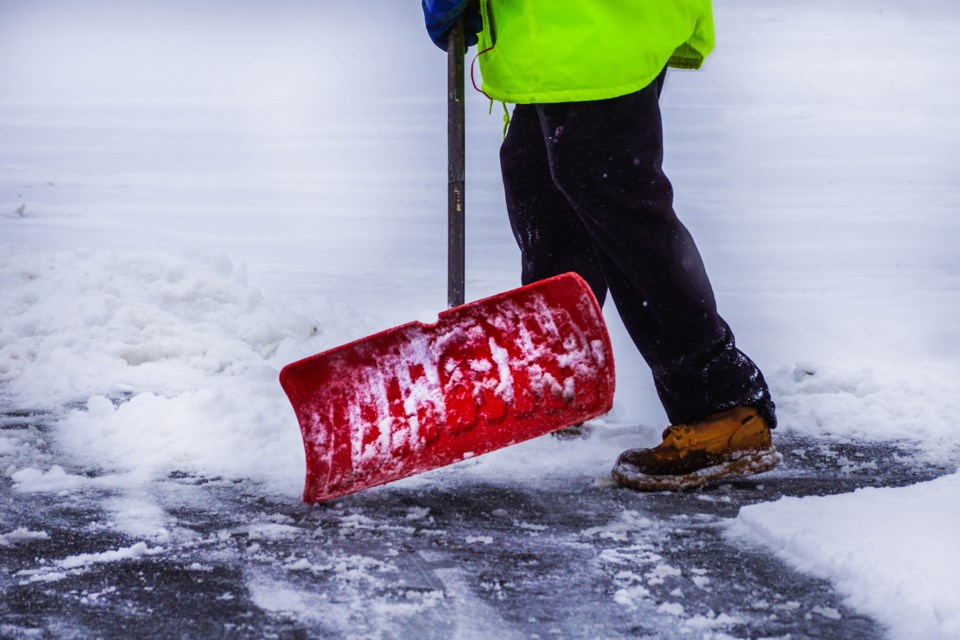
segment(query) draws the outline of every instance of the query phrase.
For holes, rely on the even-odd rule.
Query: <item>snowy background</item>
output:
[[[177,519],[154,498],[156,483],[175,474],[238,480],[273,500],[297,501],[303,482],[303,454],[296,422],[275,377],[285,363],[411,319],[430,320],[445,305],[445,57],[426,39],[416,2],[88,2],[1,0],[0,5],[0,412],[44,416],[49,446],[39,447],[18,430],[0,430],[0,469],[9,495],[101,495],[114,527],[140,541],[83,563],[147,556],[178,535]],[[822,443],[888,443],[950,474],[960,459],[960,161],[960,41],[960,8],[952,2],[726,0],[715,7],[719,46],[701,73],[670,73],[663,100],[667,172],[675,184],[677,210],[698,241],[725,317],[773,386],[784,437],[806,437]],[[820,498],[788,498],[744,508],[729,534],[764,544],[800,570],[831,579],[850,605],[888,626],[895,637],[960,638],[960,561],[946,543],[957,531],[960,485],[955,474],[924,485]],[[664,421],[649,375],[608,306],[619,375],[616,406],[585,442],[571,444],[543,439],[406,483],[412,487],[483,483],[525,487],[549,479],[601,486],[620,449],[655,443]],[[502,110],[474,91],[468,101],[467,298],[477,299],[517,286],[520,260],[506,221],[497,160]],[[32,543],[42,557],[45,531],[1,522],[0,548]],[[869,471],[870,460],[848,464]]]

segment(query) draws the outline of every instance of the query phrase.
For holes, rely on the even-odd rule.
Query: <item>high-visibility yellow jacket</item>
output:
[[[480,0],[484,26],[478,47],[484,92],[493,99],[513,103],[548,103],[608,99],[643,89],[668,65],[683,68],[699,68],[715,44],[711,0]]]

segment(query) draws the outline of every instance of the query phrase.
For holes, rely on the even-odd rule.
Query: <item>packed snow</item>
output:
[[[957,507],[960,474],[955,474],[904,488],[865,488],[849,494],[798,499],[786,497],[775,502],[744,507],[730,531],[731,535],[744,534],[769,546],[801,569],[833,580],[855,608],[874,616],[889,627],[894,637],[943,640],[960,638],[960,556],[957,552],[954,532],[960,531],[960,511]],[[837,611],[819,611],[819,615],[836,616]]]
[[[0,468],[17,492],[67,497],[80,490],[100,491],[116,528],[141,541],[90,555],[55,557],[17,579],[55,582],[95,565],[160,554],[177,525],[150,494],[156,482],[173,474],[249,484],[264,495],[299,500],[304,476],[303,448],[295,417],[276,380],[280,367],[292,361],[411,320],[433,321],[445,301],[445,61],[423,34],[418,4],[379,0],[373,22],[366,5],[295,2],[194,7],[189,3],[10,3],[0,10],[0,408],[50,416],[55,449],[38,453],[18,434],[0,430]],[[671,73],[663,98],[668,174],[676,185],[676,207],[699,244],[726,320],[772,384],[783,434],[810,436],[834,458],[844,442],[898,443],[949,473],[960,459],[960,192],[958,188],[960,8],[947,1],[737,2],[715,2],[719,47],[702,73]],[[892,638],[959,638],[956,537],[960,475],[912,486],[780,501],[744,508],[729,535],[762,544],[800,569],[831,580],[854,608],[887,624]],[[513,487],[554,479],[609,487],[609,467],[623,448],[656,442],[664,420],[646,369],[608,304],[618,378],[614,411],[589,425],[590,437],[573,443],[544,437],[404,482],[412,488],[476,482]],[[517,286],[520,261],[505,218],[496,152],[502,123],[474,93],[468,103],[467,297],[477,299]],[[651,520],[629,509],[582,533],[581,542],[623,542],[632,558],[606,552],[605,561],[617,567],[615,602],[633,611],[649,606],[650,588],[675,570],[640,539]],[[335,605],[258,574],[248,581],[256,604],[311,620]],[[738,621],[723,611],[693,614],[681,593],[659,607],[686,633],[717,638]],[[290,557],[290,572],[335,571],[348,583],[391,572],[346,554],[328,567]],[[421,591],[379,605],[402,617],[444,606],[444,592]],[[0,549],[45,543],[47,532],[0,525]],[[242,535],[261,541],[289,534],[284,522],[251,524]],[[456,574],[446,583],[464,610],[481,621],[487,604],[458,591]],[[871,460],[839,460],[848,472],[870,470]],[[428,523],[431,513],[411,508],[407,525]],[[463,542],[487,549],[497,541],[476,533]],[[514,528],[534,537],[542,532],[517,517]],[[343,521],[346,529],[382,526],[356,519]],[[833,619],[839,611],[826,606],[811,614]]]

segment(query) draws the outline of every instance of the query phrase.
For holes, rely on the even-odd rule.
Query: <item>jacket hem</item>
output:
[[[648,86],[656,79],[660,71],[647,78],[642,78],[620,86],[605,88],[573,89],[546,91],[539,91],[520,93],[500,90],[483,82],[482,91],[493,100],[513,104],[542,104],[595,101],[616,98],[642,90]]]

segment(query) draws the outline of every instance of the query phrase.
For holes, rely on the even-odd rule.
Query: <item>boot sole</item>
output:
[[[640,472],[634,466],[627,464],[615,465],[611,473],[614,480],[623,486],[646,491],[679,491],[697,488],[715,481],[746,477],[762,473],[773,469],[781,462],[782,456],[772,447],[763,451],[751,450],[740,452],[725,463],[708,467],[683,475],[650,475]]]

